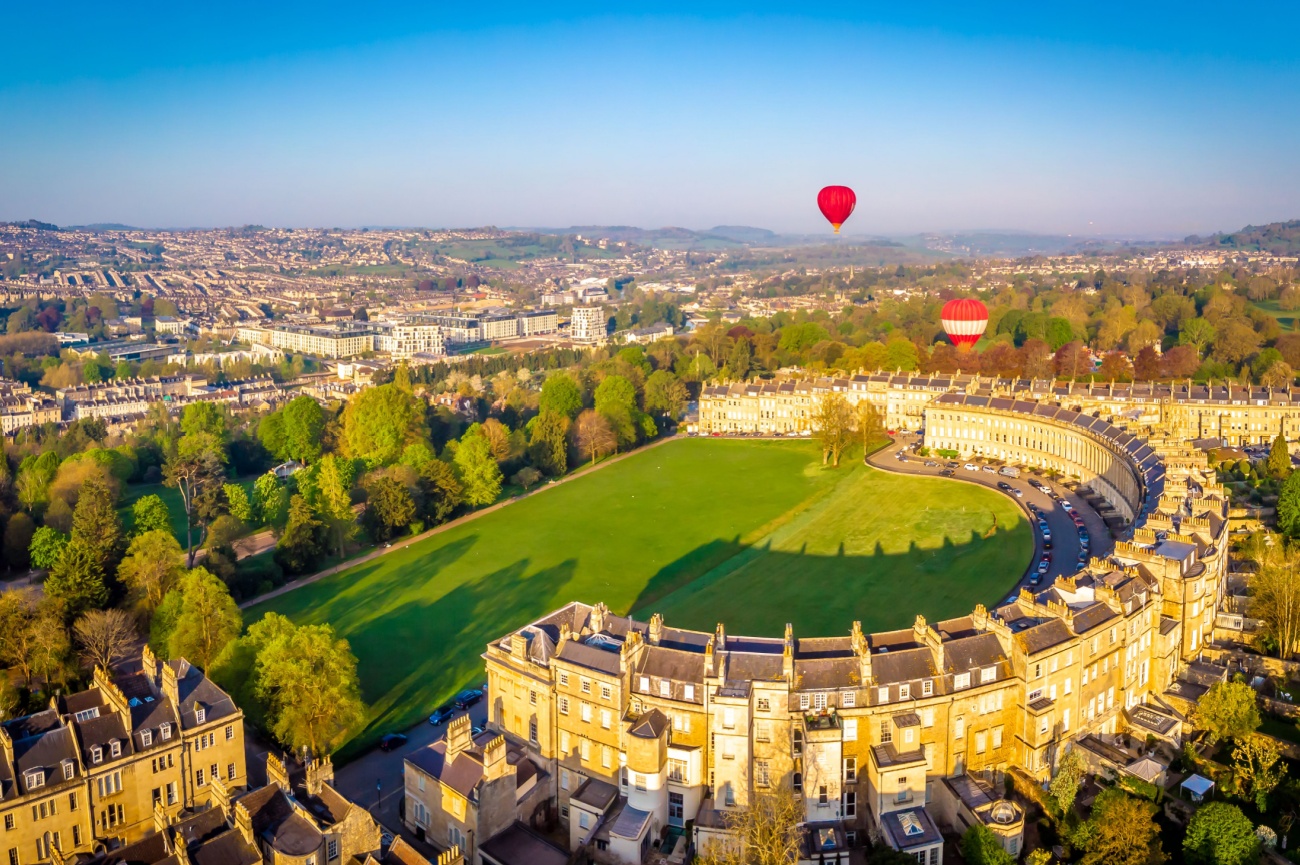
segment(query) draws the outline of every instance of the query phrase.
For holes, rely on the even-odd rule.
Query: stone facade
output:
[[[158,661],[145,646],[141,671],[112,677],[98,668],[88,690],[55,699],[48,710],[4,723],[0,728],[0,850],[11,865],[51,861],[58,850],[66,857],[100,847],[130,843],[155,830],[159,813],[169,819],[183,810],[206,806],[212,799],[213,779],[230,789],[246,784],[242,711],[199,670],[183,660]]]
[[[1124,384],[1057,382],[1046,380],[1012,380],[968,375],[879,373],[825,378],[808,377],[711,385],[704,388],[700,398],[699,428],[700,432],[788,434],[814,430],[815,405],[828,393],[840,393],[853,405],[865,400],[876,406],[888,429],[921,429],[928,404],[943,394],[998,396],[1055,405],[1077,412],[1110,418],[1134,431],[1161,428],[1182,442],[1215,437],[1232,446],[1270,443],[1279,433],[1289,441],[1300,439],[1300,390],[1230,385],[1135,383]]]
[[[602,604],[573,603],[488,645],[486,653],[490,729],[507,732],[544,769],[572,846],[605,863],[639,862],[665,828],[695,821],[697,844],[722,843],[729,814],[778,787],[793,790],[804,809],[806,861],[848,861],[845,850],[872,836],[937,865],[943,856],[940,826],[956,830],[978,818],[1014,853],[1022,846],[1023,812],[993,795],[1009,772],[1046,782],[1063,750],[1077,745],[1104,749],[1129,737],[1180,741],[1179,681],[1209,635],[1227,577],[1226,498],[1203,454],[1165,443],[1156,447],[1093,417],[1051,415],[1033,429],[1004,428],[1023,458],[1066,460],[1106,481],[1114,501],[1127,507],[1135,525],[1111,557],[993,609],[978,607],[967,617],[931,623],[918,616],[912,629],[867,635],[856,623],[841,637],[731,636],[722,623],[711,633],[670,628],[657,614],[646,623],[613,614]],[[955,394],[928,403],[927,436],[947,424],[985,424],[1037,415]]]

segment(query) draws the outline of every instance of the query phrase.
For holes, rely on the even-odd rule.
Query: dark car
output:
[[[455,710],[451,704],[446,704],[437,708],[429,717],[429,723],[436,726],[443,724],[450,720],[454,714]]]
[[[953,477],[955,473],[953,469],[947,468],[941,470],[940,475],[946,477]]]
[[[958,463],[954,461],[950,461],[945,464],[945,468],[951,469],[955,469],[959,467]]]
[[[381,751],[387,752],[392,751],[404,745],[407,741],[407,736],[399,733],[391,733],[382,737],[378,746]]]
[[[463,710],[479,702],[483,697],[483,692],[476,689],[471,689],[460,692],[456,695],[453,702],[456,708]]]
[[[1011,492],[1011,486],[1006,482],[998,482],[997,487],[1005,492]]]

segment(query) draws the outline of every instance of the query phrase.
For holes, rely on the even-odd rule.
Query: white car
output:
[[[975,472],[979,472],[979,468],[977,465],[968,462],[963,466],[964,470]]]

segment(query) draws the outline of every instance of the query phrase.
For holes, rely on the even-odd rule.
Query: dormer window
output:
[[[670,697],[670,690],[671,686],[669,681],[665,680],[660,680],[660,695],[665,698]]]
[[[981,677],[980,679],[981,683],[988,683],[996,680],[996,667],[989,667],[981,669]]]
[[[110,749],[110,755],[115,758],[121,756],[121,743],[115,739],[110,741],[109,745]]]
[[[38,788],[44,786],[45,782],[45,774],[43,770],[37,770],[26,773],[26,783],[29,790]]]
[[[200,724],[205,723],[206,717],[206,711],[204,707],[200,705],[196,705],[194,710],[196,722]]]
[[[140,734],[142,746],[149,747],[152,742],[152,731],[148,729],[143,729]]]
[[[962,673],[954,675],[954,689],[964,689],[970,687],[970,673]]]
[[[63,779],[68,780],[73,779],[75,772],[75,763],[71,760],[64,760],[62,763]]]
[[[97,745],[91,747],[90,752],[91,760],[92,764],[98,764],[102,762],[103,754],[102,747]]]
[[[169,740],[171,736],[171,724],[168,722],[160,725],[159,732],[160,730],[160,736],[162,740]]]

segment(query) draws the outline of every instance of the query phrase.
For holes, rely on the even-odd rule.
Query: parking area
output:
[[[990,487],[1014,498],[1024,510],[1034,530],[1035,554],[1027,571],[1008,588],[1007,596],[991,601],[998,604],[1015,595],[1023,585],[1035,589],[1051,584],[1057,576],[1073,574],[1092,556],[1106,556],[1113,550],[1113,540],[1103,520],[1081,495],[1046,478],[1020,470],[1017,477],[999,474],[999,465],[975,458],[951,460],[935,456],[923,457],[915,454],[923,439],[918,434],[899,431],[889,446],[871,455],[867,463],[883,470],[948,478]]]

